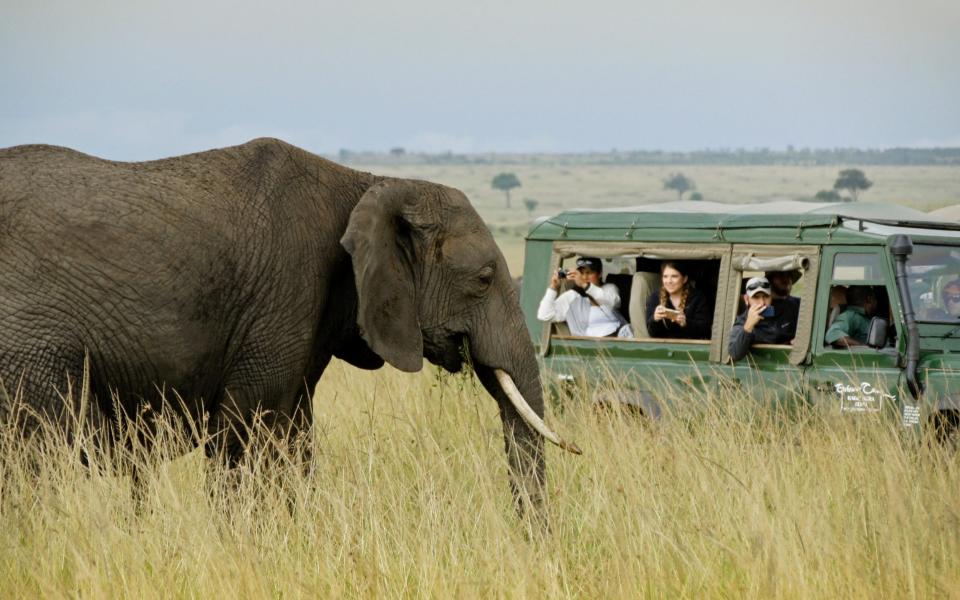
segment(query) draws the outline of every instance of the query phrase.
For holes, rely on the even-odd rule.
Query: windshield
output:
[[[960,323],[960,247],[918,244],[914,248],[906,263],[910,294],[919,321]]]

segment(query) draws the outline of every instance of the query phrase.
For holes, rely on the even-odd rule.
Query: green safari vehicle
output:
[[[746,205],[683,201],[608,210],[571,210],[536,222],[527,233],[521,299],[529,332],[541,358],[544,382],[549,388],[572,383],[593,386],[601,378],[616,378],[619,384],[605,391],[602,400],[625,402],[652,416],[660,416],[680,390],[705,391],[729,384],[763,397],[780,402],[827,403],[829,409],[848,414],[888,413],[909,429],[934,425],[937,432],[955,437],[960,417],[960,298],[951,282],[960,287],[960,226],[905,207],[868,203],[776,202]],[[616,284],[620,297],[619,311],[630,324],[629,337],[591,337],[572,334],[564,322],[539,321],[536,313],[554,272],[573,268],[581,255],[602,259],[604,282]],[[745,308],[744,284],[749,277],[785,270],[794,282],[790,300],[798,304],[794,338],[787,344],[755,344],[745,359],[731,361],[728,345],[735,319]],[[713,316],[706,339],[675,339],[651,336],[646,325],[649,300],[660,288],[660,264],[667,260],[683,265],[693,287],[709,301]],[[868,287],[876,303],[865,346],[836,347],[825,339],[832,323],[849,308],[843,298],[851,286]]]

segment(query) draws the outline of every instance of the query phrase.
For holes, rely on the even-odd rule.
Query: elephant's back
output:
[[[78,223],[103,217],[104,213],[115,216],[122,207],[144,210],[154,208],[176,209],[184,204],[202,202],[204,191],[223,193],[217,184],[227,179],[232,161],[217,156],[218,151],[145,162],[122,162],[103,159],[64,147],[44,145],[25,145],[0,150],[0,203],[28,203],[31,213],[40,218],[52,218],[57,213]]]
[[[230,252],[233,241],[229,227],[230,203],[238,201],[229,176],[232,160],[218,152],[139,163],[108,161],[65,148],[36,145],[10,148],[0,151],[0,285],[5,301],[0,307],[0,325],[28,307],[50,307],[57,311],[56,325],[70,329],[89,329],[115,320],[124,328],[149,327],[149,322],[171,317],[171,305],[194,300],[176,295],[176,290],[197,289],[205,278],[215,277],[224,269],[234,269]]]
[[[146,163],[126,163],[105,160],[65,148],[50,146],[21,146],[0,151],[0,259],[4,267],[0,276],[14,272],[29,275],[42,265],[77,275],[87,264],[115,265],[150,272],[164,255],[177,255],[190,238],[203,245],[202,233],[213,234],[217,228],[216,210],[202,209],[205,196],[221,201],[225,192],[197,178],[157,161]],[[205,181],[218,181],[214,176]]]
[[[282,270],[295,272],[286,279],[311,280],[311,274],[302,268],[313,256],[300,243],[317,244],[309,232],[319,220],[303,211],[311,205],[305,190],[326,189],[316,178],[326,175],[333,181],[353,182],[353,172],[315,156],[277,140],[255,140],[239,146],[144,162],[115,162],[57,146],[22,146],[0,150],[0,330],[27,314],[47,314],[55,326],[87,339],[105,331],[116,338],[138,330],[172,340],[182,333],[171,322],[211,339],[222,337],[221,326],[231,327],[251,305],[251,286],[281,288],[263,274]],[[321,215],[328,221],[338,217],[330,209]],[[332,235],[329,243],[338,249],[339,235]]]
[[[369,182],[369,174],[359,173],[276,139],[262,138],[236,146],[141,162],[123,162],[104,159],[63,147],[48,145],[26,145],[0,149],[0,216],[18,206],[26,206],[37,219],[79,224],[136,214],[143,220],[153,215],[159,219],[176,215],[188,222],[207,219],[205,231],[219,222],[230,221],[236,228],[246,218],[257,221],[265,210],[282,210],[285,195],[302,196],[308,189],[321,190],[335,182]]]
[[[229,201],[237,201],[229,180],[231,161],[223,156],[178,157],[141,163],[113,162],[54,146],[24,146],[0,150],[0,357],[29,356],[55,348],[58,355],[88,351],[111,382],[165,381],[184,380],[189,372],[215,371],[231,324],[225,316],[242,270],[227,219]]]

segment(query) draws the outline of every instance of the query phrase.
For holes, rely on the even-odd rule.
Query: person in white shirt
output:
[[[632,337],[627,322],[618,310],[620,303],[619,291],[613,283],[602,284],[602,262],[598,257],[581,257],[576,261],[577,268],[566,273],[566,280],[573,282],[576,287],[560,294],[561,278],[559,273],[552,274],[550,284],[538,308],[537,317],[542,322],[556,322],[567,321],[571,334],[579,336],[602,337],[613,336]]]

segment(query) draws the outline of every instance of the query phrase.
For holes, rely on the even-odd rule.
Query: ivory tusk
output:
[[[550,429],[528,404],[519,391],[510,375],[500,369],[494,369],[494,374],[505,393],[526,423],[546,439],[564,449],[579,456],[582,452],[576,444],[566,442]]]

